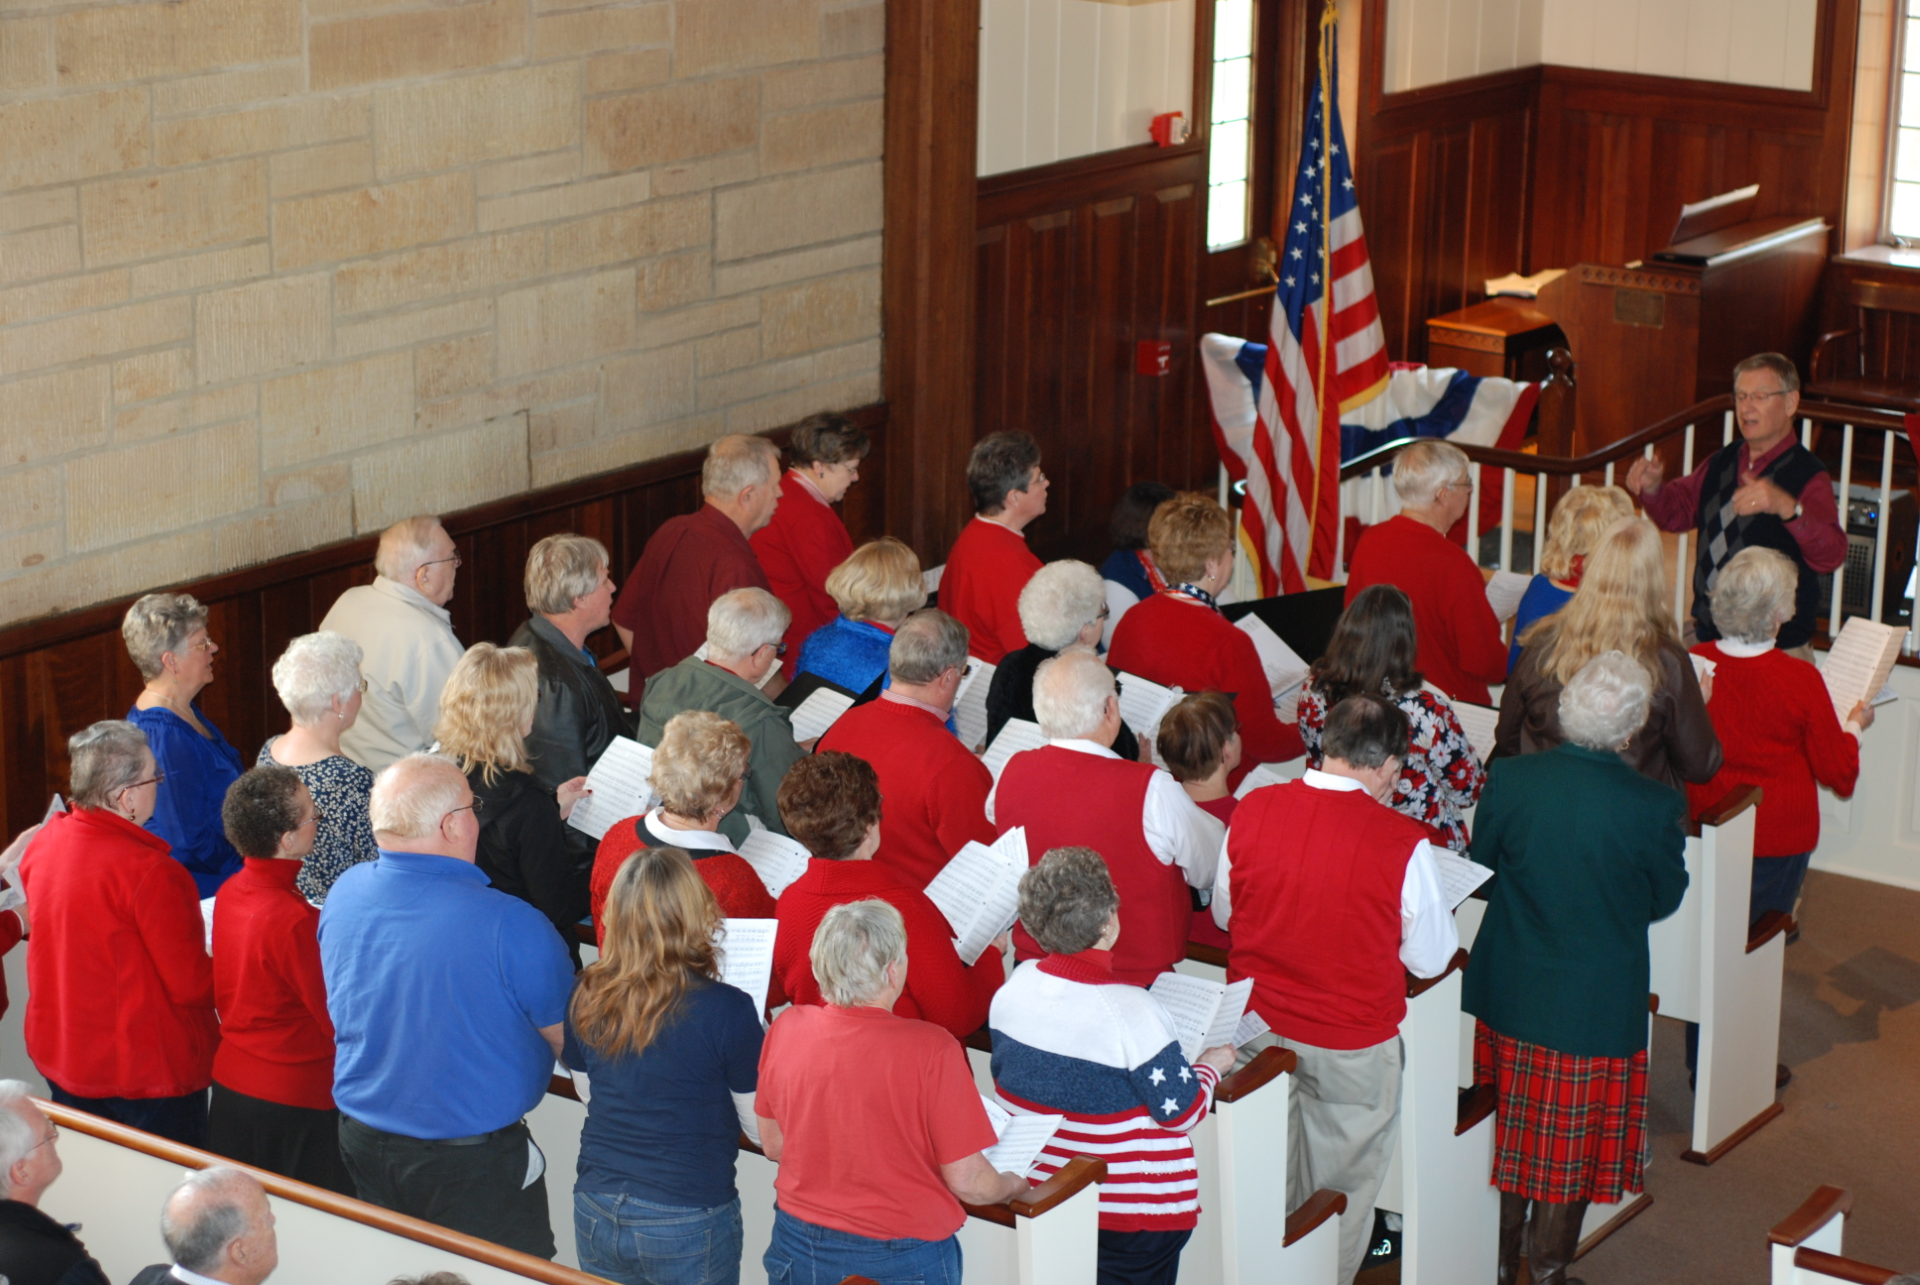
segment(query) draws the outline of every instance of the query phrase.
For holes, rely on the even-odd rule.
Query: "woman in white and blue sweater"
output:
[[[1021,879],[1020,921],[1049,955],[1020,965],[994,999],[990,1013],[996,1095],[1015,1113],[1062,1113],[1065,1119],[1035,1165],[1043,1179],[1080,1154],[1106,1161],[1108,1175],[1099,1196],[1099,1279],[1103,1285],[1174,1285],[1180,1253],[1195,1226],[1199,1209],[1197,1170],[1188,1133],[1207,1115],[1216,1083],[1235,1058],[1230,1045],[1206,1050],[1196,1065],[1187,1062],[1170,1018],[1143,988],[1115,980],[1110,971],[1111,949],[1119,934],[1118,897],[1102,856],[1087,847],[1053,849]]]

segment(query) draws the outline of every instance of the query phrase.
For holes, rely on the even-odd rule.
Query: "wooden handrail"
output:
[[[993,1052],[990,1027],[984,1026],[962,1038],[961,1042],[968,1048],[989,1054]]]
[[[1775,1225],[1768,1233],[1769,1244],[1797,1247],[1837,1216],[1843,1216],[1851,1212],[1853,1200],[1850,1190],[1830,1185],[1823,1185],[1815,1190],[1794,1212]]]
[[[576,1101],[581,1101],[576,1088],[570,1077],[561,1076],[556,1072],[550,1076],[550,1080],[547,1092],[552,1095]]]
[[[1186,960],[1226,969],[1228,962],[1228,952],[1225,948],[1193,942],[1188,942],[1186,948]]]
[[[1284,1074],[1290,1074],[1297,1069],[1297,1056],[1293,1051],[1270,1046],[1257,1054],[1245,1067],[1222,1078],[1215,1090],[1214,1103],[1232,1103],[1246,1097]]]
[[[1775,937],[1794,931],[1797,926],[1796,921],[1788,914],[1777,910],[1768,912],[1751,928],[1745,951],[1749,954],[1759,950]]]
[[[1762,800],[1763,792],[1761,787],[1754,785],[1736,786],[1717,803],[1709,807],[1701,813],[1699,820],[1702,826],[1721,826],[1728,823],[1741,812],[1750,807],[1757,808]]]
[[[540,1258],[381,1207],[285,1177],[47,1101],[33,1099],[41,1111],[61,1129],[76,1132],[191,1170],[220,1166],[237,1168],[255,1178],[270,1195],[549,1285],[605,1285],[599,1278]]]
[[[1610,463],[1641,454],[1648,444],[1657,444],[1732,408],[1732,396],[1723,394],[1703,401],[1660,420],[1620,440],[1576,457],[1545,456],[1457,443],[1471,461],[1524,473],[1566,476],[1602,470]],[[1894,431],[1906,435],[1903,415],[1838,403],[1803,400],[1794,414],[1795,420],[1808,419],[1822,423],[1849,423],[1861,429]],[[1386,463],[1402,449],[1420,439],[1409,437],[1384,444],[1342,465],[1341,480],[1361,476]]]
[[[1023,1197],[1017,1197],[1003,1205],[982,1206],[962,1203],[969,1215],[1009,1227],[1016,1226],[1016,1217],[1034,1218],[1044,1214],[1089,1187],[1104,1182],[1107,1176],[1105,1161],[1077,1155],[1057,1172]]]
[[[1799,1248],[1794,1252],[1794,1266],[1858,1285],[1885,1285],[1900,1274],[1895,1270],[1867,1264],[1848,1258],[1808,1248]]]
[[[1306,1202],[1286,1218],[1282,1246],[1288,1247],[1303,1239],[1329,1219],[1344,1213],[1347,1206],[1346,1194],[1326,1189],[1319,1189]]]
[[[1457,949],[1448,966],[1442,973],[1427,979],[1415,978],[1410,972],[1406,976],[1406,997],[1410,1000],[1417,997],[1438,984],[1454,972],[1464,970],[1469,961],[1469,953],[1465,948]]]
[[[1456,1136],[1462,1136],[1486,1119],[1494,1114],[1497,1107],[1497,1087],[1491,1083],[1476,1084],[1461,1098],[1457,1109]]]

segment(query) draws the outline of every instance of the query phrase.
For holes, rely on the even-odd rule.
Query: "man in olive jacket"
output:
[[[1574,1057],[1628,1059],[1647,1048],[1650,925],[1677,910],[1689,882],[1684,862],[1686,800],[1678,791],[1638,773],[1617,752],[1645,722],[1652,684],[1647,669],[1617,651],[1590,661],[1565,688],[1559,702],[1559,718],[1568,740],[1550,751],[1495,761],[1476,813],[1471,858],[1497,873],[1463,984],[1462,1007],[1500,1035]],[[1535,1201],[1530,1256],[1535,1281],[1552,1279],[1553,1264],[1571,1262],[1587,1200]],[[1524,1196],[1502,1191],[1502,1278],[1518,1249],[1528,1202]],[[1579,1152],[1587,1138],[1557,1140]]]
[[[810,750],[795,743],[789,712],[762,693],[759,684],[778,666],[791,614],[782,602],[763,588],[740,588],[719,596],[708,609],[707,657],[691,657],[649,679],[639,714],[638,741],[657,747],[669,719],[686,710],[706,710],[735,723],[751,742],[748,777],[738,806],[719,823],[718,831],[736,846],[748,836],[747,813],[756,816],[772,832],[787,834],[775,799],[787,770]]]

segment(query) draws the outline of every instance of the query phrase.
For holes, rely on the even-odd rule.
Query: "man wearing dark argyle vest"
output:
[[[1693,617],[1696,636],[1703,641],[1720,637],[1711,617],[1710,596],[1722,567],[1741,549],[1755,546],[1775,549],[1793,560],[1798,572],[1794,617],[1780,627],[1776,643],[1782,650],[1805,646],[1811,639],[1820,605],[1819,576],[1843,565],[1848,547],[1830,477],[1820,460],[1794,440],[1793,416],[1798,406],[1798,374],[1790,359],[1770,352],[1750,358],[1735,367],[1735,411],[1741,439],[1718,450],[1687,477],[1662,486],[1663,464],[1658,458],[1637,460],[1627,474],[1626,486],[1641,498],[1648,518],[1665,531],[1698,531],[1699,544],[1693,578]]]

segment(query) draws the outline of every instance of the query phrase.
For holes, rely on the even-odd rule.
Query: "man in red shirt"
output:
[[[970,454],[967,479],[977,514],[952,545],[940,583],[939,605],[967,629],[971,654],[996,665],[1006,653],[1024,648],[1028,642],[1019,618],[1018,601],[1022,589],[1042,564],[1027,546],[1023,530],[1045,512],[1049,482],[1040,469],[1040,449],[1031,435],[1023,432],[996,432],[978,441]]]
[[[1400,514],[1367,529],[1356,547],[1344,599],[1349,606],[1361,590],[1375,584],[1391,584],[1406,593],[1411,601],[1418,641],[1417,662],[1426,679],[1454,700],[1490,706],[1489,685],[1506,680],[1508,648],[1485,591],[1486,581],[1472,556],[1448,538],[1448,532],[1464,517],[1473,497],[1467,456],[1459,448],[1435,439],[1423,439],[1404,450],[1394,461],[1393,484],[1401,505]]]
[[[1694,576],[1694,632],[1702,643],[1721,637],[1711,617],[1711,595],[1722,567],[1744,547],[1768,547],[1792,559],[1797,571],[1795,614],[1779,630],[1775,645],[1811,661],[1809,644],[1820,607],[1819,575],[1837,570],[1845,561],[1849,542],[1840,524],[1832,479],[1818,459],[1795,440],[1792,423],[1799,401],[1799,376],[1793,362],[1779,353],[1761,353],[1737,364],[1734,375],[1736,414],[1742,440],[1715,451],[1687,477],[1663,485],[1665,463],[1657,456],[1636,460],[1627,472],[1626,487],[1640,498],[1647,517],[1665,532],[1700,530]]]
[[[691,656],[705,640],[708,608],[719,595],[743,586],[769,589],[769,582],[748,538],[769,524],[779,499],[779,450],[765,438],[731,434],[712,443],[702,470],[703,506],[695,513],[669,519],[651,537],[623,587],[611,619],[631,658],[631,672],[638,681],[649,678]],[[635,681],[628,699],[637,706],[643,684]]]
[[[832,506],[841,502],[851,485],[859,479],[859,463],[871,450],[868,435],[842,415],[824,413],[811,416],[794,427],[790,441],[791,467],[781,480],[779,500],[770,524],[752,535],[750,541],[773,592],[789,609],[792,619],[785,637],[784,674],[793,678],[805,638],[838,616],[838,604],[825,588],[827,576],[853,553],[853,543],[845,525]]]
[[[876,700],[848,711],[822,737],[818,749],[845,751],[874,766],[886,804],[881,822],[881,845],[873,860],[916,889],[924,889],[968,840],[991,844],[996,834],[984,808],[993,783],[990,771],[945,725],[968,664],[968,632],[947,614],[929,607],[913,614],[898,628],[889,650],[890,685]]]

